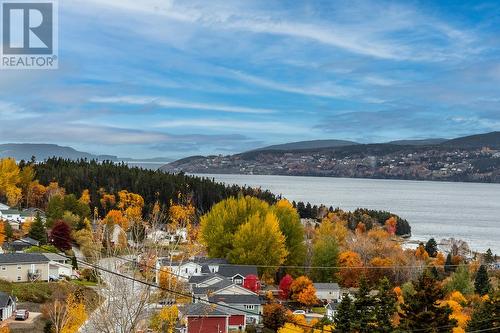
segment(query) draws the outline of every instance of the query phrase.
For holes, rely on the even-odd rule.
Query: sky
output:
[[[500,1],[326,1],[138,0],[61,0],[59,4],[59,70],[0,71],[0,142],[54,143],[93,153],[140,158],[158,157],[179,158],[192,155],[229,154],[277,143],[318,139],[341,139],[362,142],[381,142],[398,139],[445,138],[500,130]]]

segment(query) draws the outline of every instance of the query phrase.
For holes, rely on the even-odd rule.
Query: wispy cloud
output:
[[[275,110],[262,108],[256,108],[237,106],[223,105],[219,104],[201,103],[190,102],[173,100],[161,97],[143,96],[114,96],[112,97],[92,97],[89,101],[93,103],[135,105],[155,105],[163,108],[176,109],[189,109],[205,111],[215,111],[233,113],[266,114],[273,113],[276,111]]]

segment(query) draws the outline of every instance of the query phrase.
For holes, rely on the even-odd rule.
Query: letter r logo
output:
[[[49,2],[39,3],[41,2],[4,2],[2,5],[2,23],[3,53],[15,55],[24,54],[53,54],[53,40],[54,36],[53,31],[53,4]]]

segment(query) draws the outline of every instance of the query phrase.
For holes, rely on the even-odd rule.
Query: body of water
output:
[[[483,251],[490,247],[494,253],[500,254],[500,184],[461,183],[420,181],[388,180],[356,179],[316,177],[273,176],[251,175],[219,175],[211,174],[202,176],[209,177],[221,182],[263,188],[282,195],[290,200],[308,202],[341,208],[347,210],[353,210],[359,207],[393,212],[409,221],[412,228],[412,239],[425,240],[434,237],[437,241],[451,237],[467,241],[471,249]]]

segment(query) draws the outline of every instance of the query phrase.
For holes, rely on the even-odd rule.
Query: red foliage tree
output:
[[[281,299],[288,299],[290,295],[290,287],[293,282],[293,278],[288,274],[286,274],[281,280],[279,284],[280,296]]]
[[[61,250],[66,251],[71,249],[71,239],[70,235],[71,233],[71,229],[68,224],[63,221],[57,221],[54,225],[51,231],[50,236],[50,240],[52,244],[56,247]]]
[[[257,276],[252,274],[251,275],[247,275],[244,280],[243,287],[256,293],[258,293],[260,290],[260,286],[261,288],[260,282]]]

